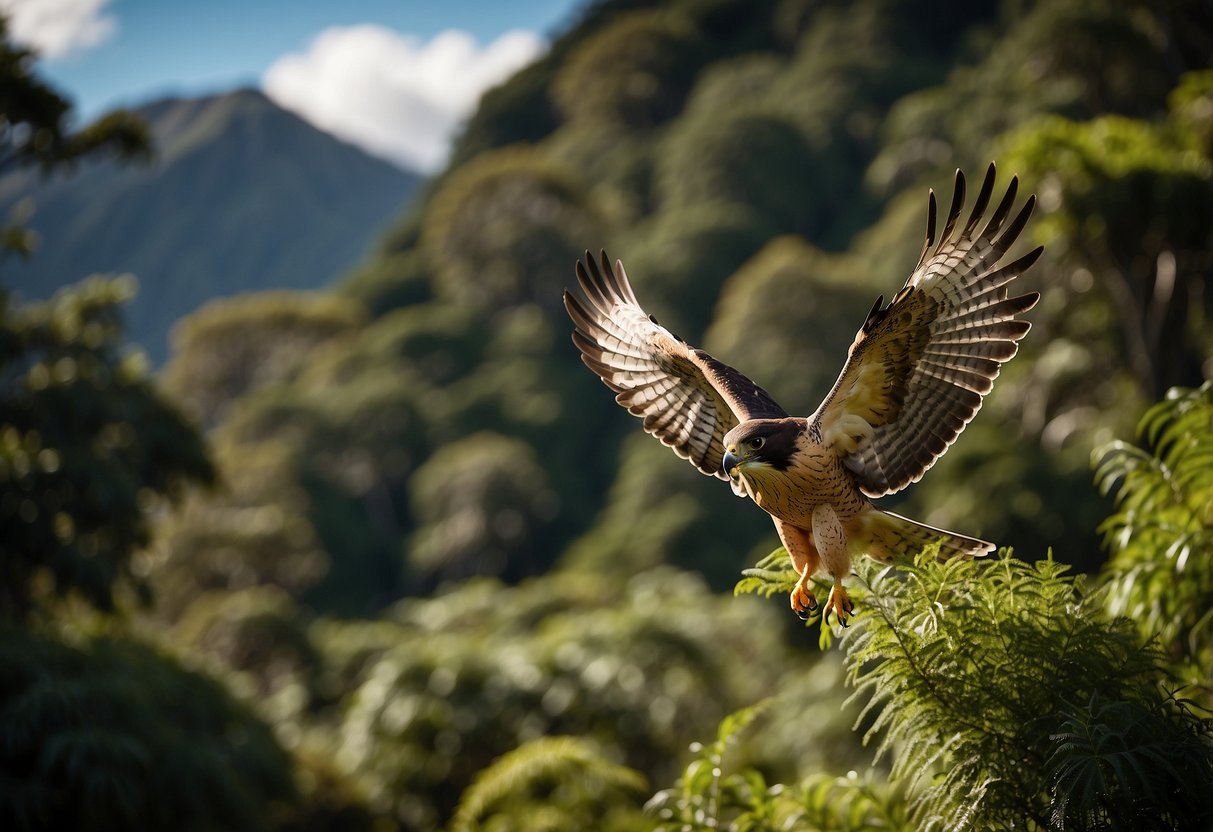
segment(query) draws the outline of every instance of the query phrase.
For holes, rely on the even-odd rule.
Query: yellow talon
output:
[[[833,586],[823,611],[823,622],[828,621],[830,613],[834,613],[839,623],[844,627],[848,627],[848,619],[853,615],[853,604],[841,583],[836,582]]]
[[[790,604],[792,609],[802,620],[806,620],[817,608],[817,603],[815,598],[808,588],[811,576],[806,565],[790,595]]]

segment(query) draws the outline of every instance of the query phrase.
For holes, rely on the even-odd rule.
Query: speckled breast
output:
[[[868,502],[833,450],[814,442],[806,436],[802,436],[786,470],[765,466],[758,466],[741,472],[748,494],[762,509],[784,521],[805,528],[811,528],[813,508],[824,503],[830,504],[841,519],[845,521],[862,510]]]

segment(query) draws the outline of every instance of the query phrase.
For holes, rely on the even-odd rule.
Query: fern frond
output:
[[[646,788],[646,780],[642,774],[630,768],[608,761],[587,739],[570,736],[556,736],[535,739],[503,755],[488,768],[480,772],[461,797],[450,827],[453,832],[470,832],[479,828],[482,821],[508,800],[527,800],[530,796],[548,793],[555,782],[575,784],[577,792],[601,795],[608,793],[639,794]]]
[[[1176,786],[1193,778],[1213,776],[1209,748],[1199,737],[1182,729],[1166,701],[1150,707],[1137,702],[1112,700],[1097,691],[1082,705],[1071,705],[1058,733],[1050,736],[1056,745],[1046,762],[1046,775],[1053,796],[1051,818],[1057,828],[1082,830],[1129,827],[1182,828],[1203,814],[1207,821],[1208,813]]]
[[[790,593],[799,577],[791,565],[786,549],[781,547],[764,556],[754,567],[742,569],[743,578],[734,586],[734,595],[755,594],[765,597]]]
[[[1116,441],[1094,452],[1096,482],[1102,492],[1114,495],[1117,510],[1099,527],[1112,558],[1105,570],[1106,606],[1111,615],[1132,617],[1144,637],[1156,637],[1175,661],[1194,666],[1196,675],[1207,679],[1213,676],[1213,632],[1199,624],[1213,605],[1213,381],[1197,389],[1176,388],[1144,415],[1138,426],[1140,448]]]
[[[1179,782],[1193,782],[1187,774],[1150,764],[1152,742],[1105,752],[1103,781],[1077,767],[1060,776],[1050,765],[1073,758],[1080,746],[1057,706],[1059,691],[1065,701],[1083,701],[1097,693],[1117,702],[1149,701],[1161,677],[1154,654],[1143,648],[1125,622],[1109,623],[1101,611],[1102,593],[1084,594],[1064,564],[1049,559],[1028,565],[1004,551],[997,558],[939,563],[923,558],[877,575],[872,565],[859,567],[872,587],[866,604],[870,611],[844,638],[848,679],[855,689],[852,699],[864,703],[859,723],[869,724],[864,742],[878,738],[877,756],[891,761],[893,779],[905,786],[914,827],[925,830],[983,829],[1004,826],[1048,828],[1058,811],[1068,819],[1091,810],[1082,790],[1091,789],[1105,803],[1131,791],[1159,812],[1162,792],[1148,792],[1139,787],[1145,776],[1163,776],[1174,790]],[[1191,736],[1191,721],[1184,728],[1169,716],[1174,736]],[[1056,782],[1073,785],[1074,789],[1053,789]]]

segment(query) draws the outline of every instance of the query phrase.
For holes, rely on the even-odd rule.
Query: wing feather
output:
[[[937,206],[933,192],[929,196],[926,240],[917,265],[904,286],[886,308],[879,299],[857,335],[837,382],[812,419],[826,443],[834,446],[866,495],[876,497],[892,493],[919,479],[949,447],[979,409],[1005,362],[1015,355],[1031,324],[1016,317],[1034,307],[1040,296],[1036,292],[1010,297],[1007,286],[1037,261],[1040,247],[999,268],[998,262],[1019,238],[1032,212],[1036,198],[1032,196],[1014,213],[1019,181],[1013,177],[1002,199],[978,233],[993,194],[995,167],[990,164],[969,218],[960,226],[966,191],[963,174],[957,170],[952,204],[936,243]]]
[[[621,262],[612,263],[603,251],[600,264],[588,253],[576,264],[576,274],[582,297],[566,291],[563,300],[575,327],[572,338],[586,365],[616,393],[616,401],[643,420],[644,429],[706,474],[728,479],[720,470],[724,435],[741,421],[756,418],[779,418],[787,415],[766,392],[734,369],[686,343],[656,322],[638,303]]]

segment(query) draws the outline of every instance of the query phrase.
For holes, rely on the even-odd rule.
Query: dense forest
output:
[[[210,304],[178,323],[172,357],[156,376],[122,330],[129,280],[95,277],[36,304],[0,292],[0,826],[6,829],[443,830],[1190,830],[1213,822],[1213,193],[1213,18],[1197,0],[1006,0],[999,4],[889,0],[602,0],[589,5],[544,57],[483,97],[451,158],[365,261],[329,293],[258,293]],[[873,299],[900,287],[922,247],[928,188],[947,196],[955,168],[978,180],[990,160],[1040,199],[1022,245],[1046,249],[1022,282],[1043,294],[1022,347],[957,445],[894,507],[910,516],[1000,543],[997,556],[940,564],[928,548],[887,567],[864,561],[850,581],[858,613],[848,629],[801,622],[787,610],[787,561],[764,515],[648,438],[580,362],[560,298],[581,252],[604,248],[624,261],[642,302],[669,328],[756,378],[792,412],[810,413],[830,386]],[[124,112],[74,130],[68,102],[38,79],[34,57],[6,40],[0,46],[3,166],[50,170],[81,160],[134,165],[151,149],[146,129]],[[9,217],[0,241],[10,255],[30,247],[19,217]]]

